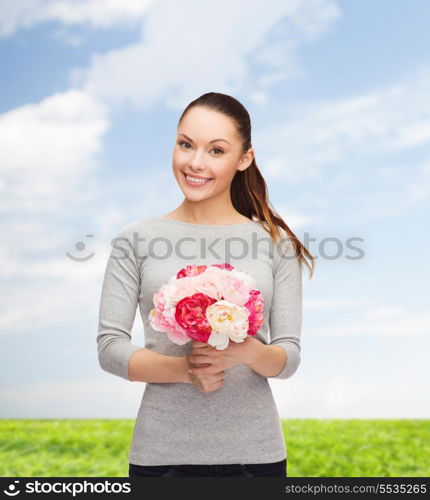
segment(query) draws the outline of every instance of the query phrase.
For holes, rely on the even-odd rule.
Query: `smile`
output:
[[[208,183],[212,180],[214,179],[210,178],[202,178],[190,176],[184,173],[185,179],[188,185],[195,186],[200,186]]]

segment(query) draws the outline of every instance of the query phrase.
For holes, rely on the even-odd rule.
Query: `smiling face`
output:
[[[175,177],[185,197],[192,202],[219,196],[225,196],[230,193],[230,185],[237,170],[245,170],[251,162],[253,157],[250,149],[247,153],[242,154],[242,143],[232,120],[225,114],[200,106],[189,109],[178,126],[176,141],[173,152],[172,166]]]

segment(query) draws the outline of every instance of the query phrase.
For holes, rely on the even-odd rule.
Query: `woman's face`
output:
[[[242,144],[232,120],[224,114],[202,107],[194,107],[186,113],[177,129],[177,137],[173,152],[172,164],[174,174],[179,185],[186,198],[195,201],[214,197],[230,189],[231,182],[237,170],[245,170],[251,162],[253,157],[250,149],[244,156],[242,152]],[[200,182],[195,180],[200,178]]]

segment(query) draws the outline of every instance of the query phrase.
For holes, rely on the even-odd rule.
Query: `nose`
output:
[[[196,173],[200,172],[205,169],[205,167],[203,159],[204,152],[200,152],[196,151],[189,161],[189,164],[190,170]]]
[[[191,166],[190,166],[189,170],[188,168],[190,174],[193,174],[203,176],[204,174],[205,169],[203,168],[195,168]]]

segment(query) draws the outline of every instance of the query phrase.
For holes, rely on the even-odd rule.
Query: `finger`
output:
[[[202,375],[207,374],[206,368],[202,367],[196,367],[195,365],[188,368],[188,372],[193,375]]]
[[[202,355],[188,355],[187,358],[190,363],[207,363],[212,364],[210,363],[210,359],[208,356]]]
[[[201,355],[213,357],[218,354],[211,348],[207,347],[203,348],[204,347],[200,348],[192,349],[190,353],[188,354],[195,355]]]
[[[220,388],[224,385],[224,381],[222,380],[219,381],[214,384],[210,386],[210,392],[212,392]]]
[[[197,341],[193,341],[193,349],[194,347],[198,348],[207,347],[208,345],[208,344],[203,342]]]
[[[220,372],[212,375],[205,376],[205,378],[208,382],[209,383],[214,383],[224,378],[224,372]],[[202,377],[204,376],[199,376]]]
[[[197,375],[213,375],[218,372],[214,368],[212,365],[210,365],[206,367],[195,367],[189,368],[190,372],[188,372]]]
[[[217,377],[212,383],[211,381],[212,386],[214,384],[216,384],[221,381],[223,381],[224,377],[222,375],[221,377]]]
[[[196,364],[202,365],[208,364],[212,364],[209,357],[205,357],[205,360],[202,362],[196,363],[193,359],[194,355],[190,354],[186,354],[186,356],[185,356],[188,363],[189,364],[193,365]]]
[[[211,367],[212,365],[208,363],[201,363],[197,364],[193,363],[189,363],[189,369],[204,367]]]

